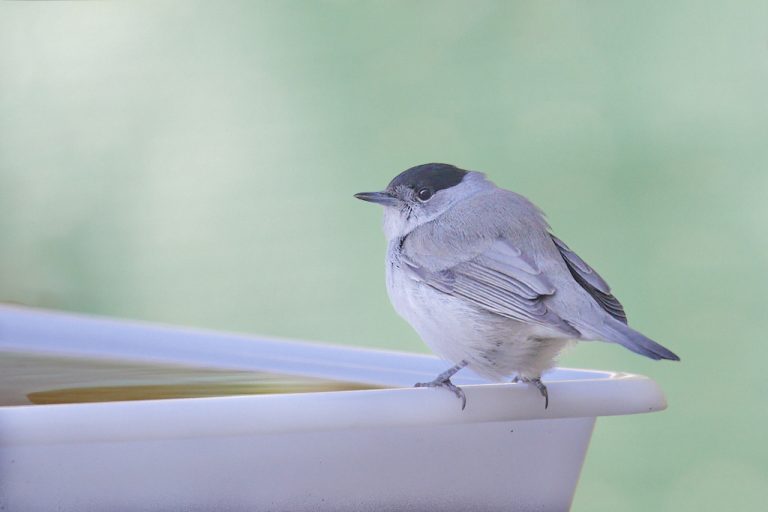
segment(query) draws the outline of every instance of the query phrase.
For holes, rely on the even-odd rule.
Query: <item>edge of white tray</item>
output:
[[[22,350],[26,352],[200,365],[217,368],[274,371],[360,382],[400,389],[374,389],[370,390],[78,404],[0,407],[0,434],[4,443],[59,442],[246,435],[258,433],[449,424],[606,416],[660,411],[666,408],[666,400],[659,386],[646,376],[591,370],[556,369],[545,376],[551,400],[547,410],[537,390],[526,384],[477,384],[483,381],[471,373],[455,380],[467,393],[467,407],[462,412],[458,398],[442,389],[414,389],[411,383],[431,377],[446,364],[431,356],[253,337],[192,329],[169,327],[2,305],[0,309],[0,351]]]

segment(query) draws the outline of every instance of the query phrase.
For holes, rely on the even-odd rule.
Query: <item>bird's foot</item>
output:
[[[544,385],[540,378],[522,378],[517,376],[512,379],[511,383],[516,383],[520,382],[533,384],[539,391],[545,400],[545,409],[549,408],[548,407],[548,391],[546,385]]]
[[[414,387],[429,387],[444,388],[454,393],[462,402],[462,410],[464,410],[466,405],[466,398],[465,394],[461,388],[455,385],[451,382],[450,378],[442,378],[439,376],[434,380],[429,382],[423,383],[416,383]]]

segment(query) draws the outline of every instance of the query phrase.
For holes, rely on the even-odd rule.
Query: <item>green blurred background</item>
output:
[[[270,335],[416,351],[427,349],[389,306],[383,282],[384,245],[378,208],[352,199],[353,192],[381,189],[397,172],[421,162],[440,161],[487,172],[496,183],[527,195],[548,213],[554,231],[603,274],[627,309],[631,324],[681,354],[682,364],[652,362],[612,345],[585,342],[563,356],[562,365],[636,372],[653,376],[667,392],[671,408],[662,414],[600,419],[576,496],[575,511],[763,510],[768,482],[768,381],[764,375],[768,248],[768,2],[750,2],[441,2],[1,3],[0,16],[0,299],[50,308]]]

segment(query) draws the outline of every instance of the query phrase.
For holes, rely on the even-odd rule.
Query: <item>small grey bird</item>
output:
[[[386,281],[389,297],[396,311],[411,325],[434,353],[456,365],[426,383],[418,383],[417,387],[444,387],[460,397],[464,409],[467,400],[462,390],[449,379],[464,366],[493,381],[503,381],[514,376],[513,382],[523,381],[536,386],[548,405],[547,387],[540,381],[542,372],[552,367],[559,352],[572,340],[599,340],[616,343],[652,359],[680,360],[673,352],[629,327],[622,305],[612,294],[608,285],[589,265],[553,234],[541,211],[523,196],[497,187],[480,172],[467,171],[448,164],[432,163],[410,168],[394,178],[383,192],[358,193],[354,197],[384,206],[384,230],[387,240]]]

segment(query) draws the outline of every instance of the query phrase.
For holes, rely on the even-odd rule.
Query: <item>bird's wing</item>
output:
[[[477,306],[495,314],[522,322],[555,328],[565,333],[578,337],[581,334],[546,306],[545,299],[555,293],[556,289],[531,258],[507,240],[500,237],[481,252],[448,268],[437,270],[431,270],[403,256],[403,260],[412,277],[441,292],[464,299]]]
[[[579,284],[608,314],[627,325],[627,318],[622,305],[612,294],[609,286],[594,269],[593,269],[562,241],[554,235],[550,235],[563,258],[572,276]]]

